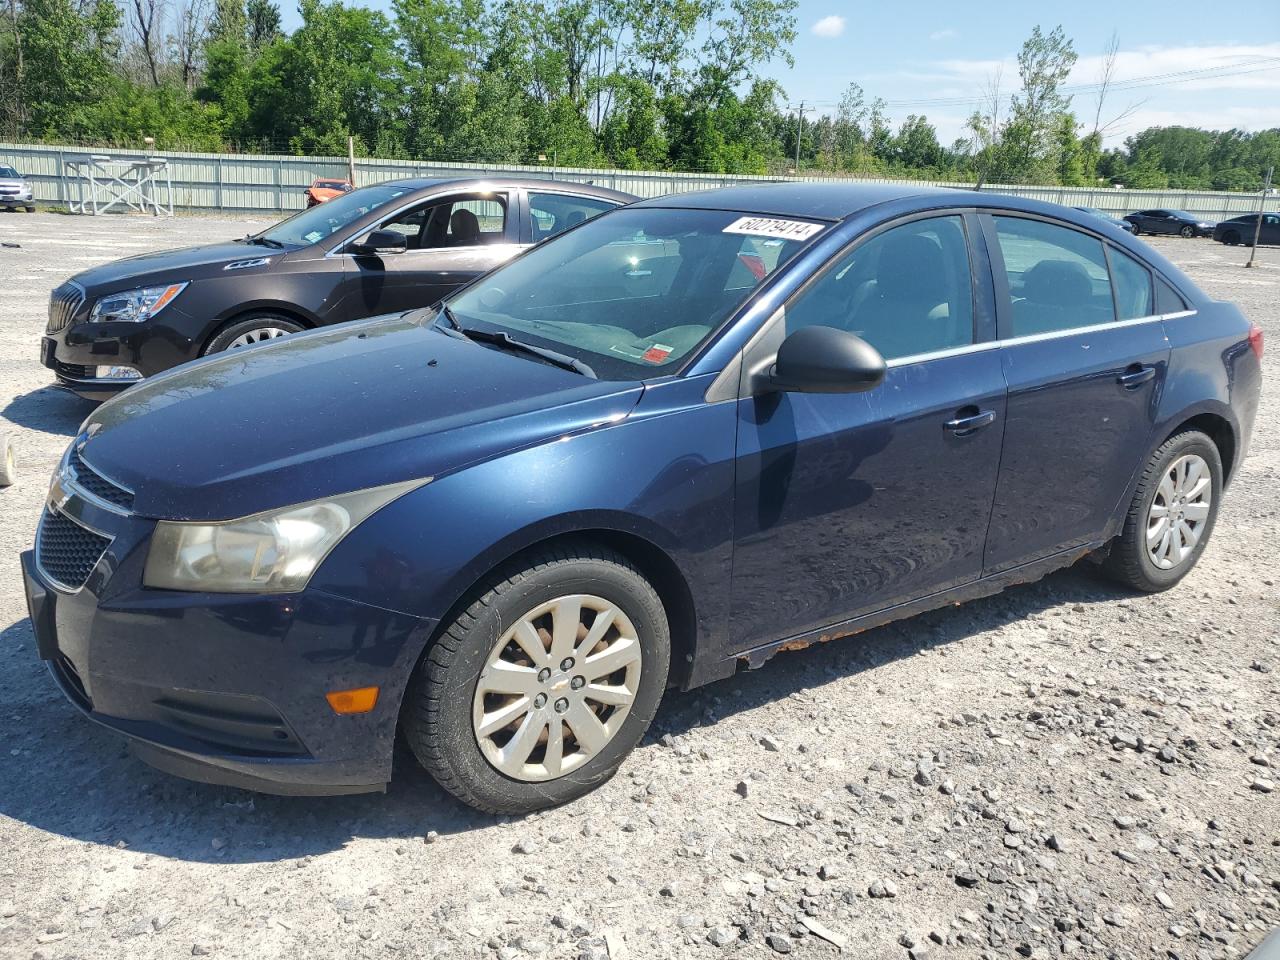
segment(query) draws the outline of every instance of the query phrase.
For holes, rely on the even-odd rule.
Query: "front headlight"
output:
[[[235,520],[211,523],[159,522],[151,542],[143,576],[144,586],[163,589],[224,593],[288,593],[302,590],[325,557],[347,533],[378,509],[411,490],[430,482],[430,478],[372,488]]]
[[[91,311],[90,321],[117,321],[142,322],[151,319],[169,304],[188,286],[187,281],[169,285],[134,289],[104,296],[95,303]]]

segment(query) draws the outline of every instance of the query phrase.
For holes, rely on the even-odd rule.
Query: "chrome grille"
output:
[[[54,289],[51,293],[50,297],[48,321],[46,329],[46,333],[58,333],[68,326],[85,299],[84,290],[77,284],[69,282]]]
[[[82,587],[108,547],[110,540],[82,526],[70,518],[47,507],[42,515],[36,541],[36,560],[41,570],[57,584],[72,590]]]
[[[134,502],[133,493],[109,480],[91,467],[82,459],[78,445],[73,445],[68,456],[68,465],[72,473],[71,482],[92,496],[127,511],[132,509]]]

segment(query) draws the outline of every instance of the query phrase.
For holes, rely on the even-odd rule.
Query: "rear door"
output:
[[[881,351],[890,366],[883,384],[859,394],[776,393],[739,399],[738,454],[732,594],[732,640],[738,652],[976,580],[981,574],[984,544],[999,466],[1006,391],[997,348],[989,340],[994,328],[986,263],[972,264],[965,238],[977,229],[975,219],[956,214],[918,218],[876,233],[837,257],[789,303],[745,359],[749,368],[766,361],[784,335],[810,324],[853,331]],[[735,268],[751,276],[768,248],[745,247]]]
[[[986,549],[985,572],[989,574],[1101,539],[1151,441],[1157,399],[1165,376],[1170,349],[1154,303],[1152,276],[1145,266],[1097,236],[1058,222],[1013,213],[982,217],[996,278],[1001,340],[1000,357],[1009,391],[1002,460]]]
[[[531,190],[527,192],[528,230],[521,238],[533,243],[538,243],[557,235],[601,214],[621,206],[618,202],[561,190]]]
[[[507,190],[483,193],[467,193],[435,198],[387,217],[376,229],[393,230],[406,236],[407,251],[395,254],[358,254],[348,244],[346,286],[348,294],[346,319],[402,311],[434,304],[458,287],[511,258],[518,250],[518,217],[515,199]]]

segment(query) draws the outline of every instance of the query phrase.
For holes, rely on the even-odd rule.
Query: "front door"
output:
[[[510,195],[502,192],[437,198],[395,215],[377,227],[405,234],[407,249],[401,254],[350,254],[345,285],[350,294],[346,306],[351,318],[402,311],[434,304],[461,285],[510,259],[519,249],[517,242],[518,221]]]
[[[739,400],[732,633],[738,652],[978,579],[999,464],[1005,405],[1005,386],[995,345],[975,344],[975,301],[964,217],[954,215],[915,220],[882,231],[840,255],[784,309],[786,332],[814,323],[851,330],[880,350],[890,364],[885,382],[863,394],[768,394]]]
[[[996,267],[1003,343],[1000,352],[1009,390],[1002,463],[987,546],[987,574],[1099,540],[1115,514],[1148,448],[1170,349],[1153,302],[1151,274],[1140,263],[1100,239],[1060,224],[1014,216],[994,216],[987,225]]]

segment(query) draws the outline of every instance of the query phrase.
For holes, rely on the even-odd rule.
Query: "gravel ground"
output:
[[[1002,595],[770,661],[765,667],[687,695],[668,695],[650,736],[611,784],[571,806],[516,821],[477,815],[445,795],[402,756],[389,794],[337,799],[275,798],[172,780],[129,757],[120,741],[75,714],[37,661],[22,597],[16,554],[29,545],[51,468],[91,405],[55,390],[35,359],[48,289],[74,270],[118,255],[242,234],[251,220],[106,218],[97,221],[45,214],[0,216],[0,269],[0,425],[18,445],[21,481],[0,495],[0,899],[0,957],[459,957],[650,958],[787,953],[897,960],[1057,956],[1207,958],[1243,956],[1280,922],[1280,697],[1280,506],[1280,382],[1280,250],[1263,250],[1261,270],[1240,269],[1246,253],[1202,241],[1156,240],[1211,293],[1235,300],[1266,329],[1272,355],[1251,454],[1229,493],[1214,538],[1196,571],[1174,591],[1157,597],[1127,595],[1076,569]]]

